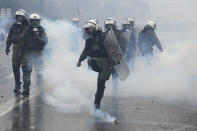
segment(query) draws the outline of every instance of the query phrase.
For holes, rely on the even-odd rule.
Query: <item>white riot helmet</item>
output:
[[[133,27],[135,22],[136,21],[132,18],[128,18],[127,21],[129,21],[131,27]]]
[[[129,21],[131,23],[135,23],[135,20],[132,18],[128,18],[127,21]]]
[[[17,25],[21,25],[26,22],[24,21],[27,21],[27,16],[25,11],[21,9],[20,9],[16,11],[15,14],[16,23]]]
[[[99,27],[98,24],[98,20],[95,18],[93,18],[88,21],[91,23],[92,23],[96,24],[96,29],[97,31]]]
[[[23,10],[23,11],[20,9],[16,11],[15,14],[15,18],[18,16],[23,16],[21,17],[27,18],[26,12]]]
[[[157,28],[156,27],[156,22],[154,21],[150,21],[146,24],[153,29]]]
[[[98,25],[98,19],[94,18],[90,18],[92,19],[89,19],[89,21],[93,21],[97,23]]]
[[[97,31],[98,30],[97,26],[98,27],[97,23],[93,21],[91,22],[92,21],[88,21],[84,23],[83,26],[83,38],[86,39],[94,37],[93,36],[94,31]]]
[[[115,19],[111,18],[109,18],[105,20],[104,25],[106,30],[108,30],[112,28],[113,29],[118,27],[116,27],[116,23]]]
[[[97,30],[98,28],[98,24],[94,21],[88,21],[83,24],[83,29],[93,28],[93,29]]]
[[[31,14],[29,18],[30,22],[30,25],[35,26],[39,26],[41,21],[41,19],[39,15],[34,13],[35,14]]]
[[[35,14],[31,14],[29,18],[31,20],[41,20],[40,16],[38,14],[34,13]]]
[[[109,18],[105,20],[104,25],[112,25],[116,26],[116,22],[115,19],[111,18]]]
[[[25,10],[23,9],[19,9],[19,11],[21,11],[25,13],[25,14],[27,18],[27,14]]]

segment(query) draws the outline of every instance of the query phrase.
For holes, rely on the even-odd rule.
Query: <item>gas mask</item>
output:
[[[18,25],[22,25],[22,22],[21,21],[17,21],[16,24]]]
[[[107,31],[113,29],[117,28],[116,27],[115,25],[110,24],[106,24],[105,27],[106,32]]]
[[[83,38],[86,39],[93,38],[94,29],[92,28],[85,28],[83,32]]]
[[[122,27],[124,31],[130,31],[131,29],[130,25],[126,24],[124,25],[122,26],[124,27]]]
[[[39,36],[39,31],[37,27],[33,27],[33,29],[32,30],[34,35]]]
[[[16,24],[18,25],[22,25],[22,24],[24,20],[23,16],[18,15],[17,17],[16,15]]]
[[[30,24],[33,28],[32,27],[33,34],[38,36],[39,34],[38,26],[40,25],[40,20],[34,20],[30,19]]]
[[[40,20],[31,20],[30,18],[30,25],[34,27],[38,27],[40,24]]]

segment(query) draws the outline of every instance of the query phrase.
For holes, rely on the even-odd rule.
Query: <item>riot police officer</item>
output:
[[[105,49],[104,44],[104,33],[98,30],[98,26],[96,22],[91,21],[87,21],[89,22],[84,23],[83,29],[86,37],[85,43],[85,47],[78,61],[77,66],[79,67],[81,66],[81,62],[84,61],[89,55],[90,59],[88,60],[88,64],[94,71],[98,72],[97,86],[97,90],[95,96],[94,104],[96,109],[100,109],[100,103],[102,98],[104,94],[105,86],[106,81],[110,78],[110,64],[108,59],[108,55]]]
[[[31,83],[31,74],[33,66],[34,66],[35,69],[37,74],[37,85],[41,87],[42,85],[42,80],[43,62],[43,51],[48,41],[48,39],[44,28],[40,25],[41,19],[39,15],[37,14],[31,14],[29,18],[30,24],[25,31],[23,37],[25,51],[24,55],[23,72],[24,72],[23,79],[24,82],[22,95],[25,96],[29,96],[30,87],[29,89],[29,87]]]
[[[15,81],[15,86],[14,93],[19,96],[21,87],[20,74],[20,68],[22,64],[23,56],[23,50],[22,48],[24,43],[23,43],[22,39],[22,35],[24,31],[27,27],[28,25],[27,16],[25,10],[21,9],[20,9],[16,11],[15,16],[16,21],[11,27],[7,38],[6,45],[6,49],[5,51],[8,56],[10,52],[10,48],[13,43],[12,65]]]
[[[135,23],[134,19],[130,18],[129,18],[123,23],[122,28],[122,30],[123,32],[128,31],[132,32],[130,34],[130,39],[126,50],[126,54],[125,57],[127,62],[130,67],[131,71],[134,71],[135,58],[137,55],[137,50],[138,46],[137,41],[137,30],[134,24]]]
[[[118,42],[123,53],[124,54],[126,48],[123,46],[123,43],[122,45],[120,39],[121,35],[121,31],[117,28],[116,21],[115,19],[111,18],[107,18],[104,22],[105,29],[105,33],[109,33],[107,32],[112,29],[113,30]],[[118,75],[115,70],[116,69],[112,68],[112,83],[114,90],[112,91],[115,91],[114,93],[118,92],[115,90],[117,90],[118,84],[119,83],[118,80]]]
[[[152,64],[151,63],[151,62],[153,55],[153,46],[156,45],[158,49],[162,52],[163,52],[163,49],[159,40],[155,32],[156,24],[156,22],[154,21],[149,21],[147,24],[139,34],[139,45],[140,51],[142,56],[145,57],[146,63],[148,65]]]

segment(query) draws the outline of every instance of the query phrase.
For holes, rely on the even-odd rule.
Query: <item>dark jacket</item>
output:
[[[153,29],[152,29],[148,26],[146,26],[139,34],[139,45],[140,51],[142,55],[151,54],[153,54],[153,46],[156,45],[162,52],[162,47],[160,42]]]
[[[25,31],[23,36],[23,40],[25,44],[24,45],[24,49],[28,51],[29,50],[42,51],[47,43],[48,41],[48,40],[45,30],[42,26],[34,27],[30,25],[29,25]],[[38,31],[33,31],[36,27],[37,28],[36,30]]]
[[[12,25],[9,31],[9,32],[6,43],[8,49],[9,48],[11,48],[9,47],[13,44],[21,44],[21,45],[23,44],[22,41],[23,43],[22,39],[22,35],[24,31],[27,27],[28,26],[28,22],[27,21],[25,22],[23,23],[25,24],[19,25],[15,23]]]
[[[100,31],[95,31],[93,35],[93,38],[90,38],[86,40],[84,49],[79,59],[79,62],[81,62],[87,58],[87,56],[99,58],[103,58],[108,57],[108,55],[105,49],[104,44],[104,33],[103,33]]]

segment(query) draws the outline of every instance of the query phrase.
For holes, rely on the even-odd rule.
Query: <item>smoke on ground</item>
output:
[[[49,38],[49,42],[45,51],[45,60],[44,79],[45,99],[47,103],[53,105],[61,112],[70,113],[91,112],[93,105],[94,95],[96,91],[97,73],[94,72],[88,69],[86,60],[82,63],[82,67],[77,68],[76,64],[85,43],[80,38],[81,32],[71,24],[65,21],[45,21],[45,27]],[[126,81],[120,83],[118,91],[118,96],[123,97],[137,96],[138,97],[153,97],[174,102],[180,101],[190,103],[196,104],[195,101],[197,97],[197,89],[195,88],[197,75],[196,69],[197,63],[195,56],[196,56],[195,50],[197,46],[194,41],[184,41],[180,42],[163,44],[165,52],[161,53],[155,48],[155,55],[152,61],[152,66],[148,68],[144,66],[144,59],[139,57],[136,59],[135,70]],[[112,96],[112,92],[111,79],[107,82],[107,86],[105,96]],[[79,44],[80,50],[74,52],[70,50],[72,44]],[[106,113],[97,113],[101,118]],[[108,117],[102,119],[108,120]],[[114,119],[111,116],[109,120]]]
[[[197,77],[197,72],[196,70],[197,62],[195,59],[197,54],[195,52],[197,46],[195,42],[189,41],[182,41],[184,42],[170,43],[165,45],[164,52],[156,54],[153,59],[151,68],[144,68],[142,58],[137,59],[135,67],[135,71],[128,80],[120,85],[119,94],[122,96],[129,96],[134,95],[132,96],[154,97],[158,97],[165,100],[187,102],[191,103],[196,104],[195,101],[197,97],[197,89],[195,86],[197,83],[196,81]]]

